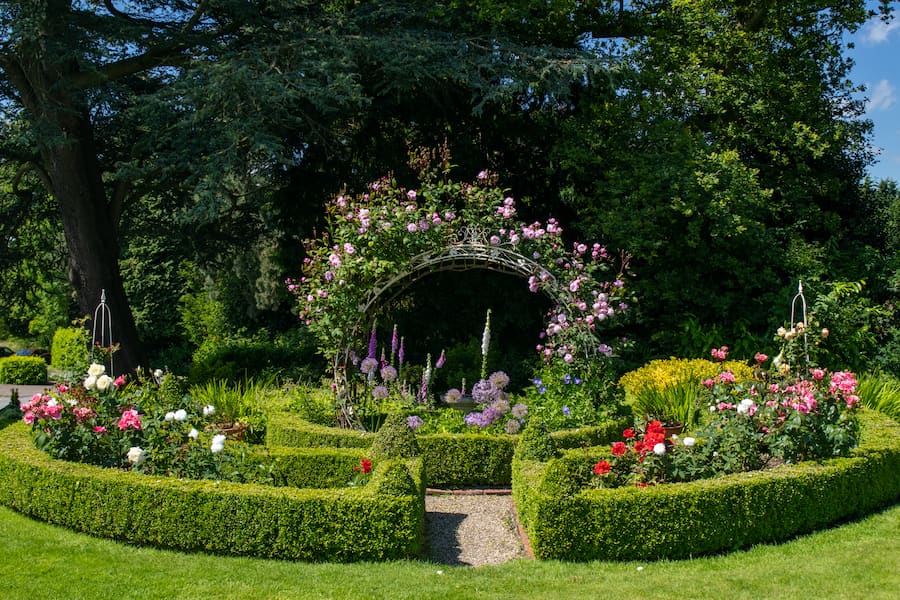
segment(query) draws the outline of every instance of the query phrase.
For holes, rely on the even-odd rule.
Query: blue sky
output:
[[[851,74],[852,82],[866,85],[866,117],[874,122],[874,136],[871,144],[881,151],[875,164],[869,167],[869,175],[873,180],[892,179],[900,184],[900,15],[889,24],[885,24],[876,18],[872,19],[847,40],[854,42],[855,48],[847,52],[856,63]]]

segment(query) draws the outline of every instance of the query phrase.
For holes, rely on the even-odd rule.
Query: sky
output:
[[[867,90],[860,96],[866,98],[866,117],[874,122],[874,135],[871,141],[874,147],[880,151],[874,164],[867,169],[872,180],[892,179],[900,184],[900,14],[892,22],[886,24],[875,18],[866,23],[861,29],[847,39],[855,44],[855,48],[848,50],[848,54],[856,63],[851,73],[851,79],[856,84],[864,84]]]

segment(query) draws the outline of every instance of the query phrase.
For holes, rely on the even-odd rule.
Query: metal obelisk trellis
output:
[[[803,351],[807,367],[810,361],[808,348],[807,335],[807,331],[809,324],[807,314],[807,305],[803,291],[802,280],[798,280],[798,292],[792,300],[790,326],[793,331],[798,324],[803,324],[798,328],[798,333],[803,336]],[[798,301],[802,312],[801,321],[796,321],[796,312]]]
[[[106,296],[105,289],[102,289],[100,303],[95,310],[93,320],[91,349],[92,355],[98,347],[103,349],[105,355],[108,360],[109,373],[114,373],[113,354],[111,350],[113,346],[112,329],[112,319],[110,310],[106,303]],[[98,336],[98,325],[99,327],[99,339]]]

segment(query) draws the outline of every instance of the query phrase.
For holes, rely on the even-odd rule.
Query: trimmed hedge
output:
[[[276,485],[300,488],[345,488],[354,475],[353,468],[360,466],[360,458],[371,458],[365,453],[366,449],[314,448],[271,448],[264,455],[260,455],[260,464],[271,464]]]
[[[511,464],[518,437],[509,435],[461,434],[428,434],[417,436],[420,452],[425,464],[425,479],[429,487],[454,488],[480,486],[508,486],[512,483]],[[271,414],[267,426],[267,445],[271,447],[311,447],[366,448],[371,446],[375,434],[371,433],[323,426],[311,423],[290,413]],[[550,433],[560,448],[569,448],[605,444],[620,438],[621,432],[629,423],[625,420],[611,422],[607,424]]]
[[[52,366],[56,369],[64,372],[82,375],[87,371],[89,364],[88,350],[89,340],[87,330],[81,327],[58,328],[54,334],[51,349],[51,356]]]
[[[574,462],[585,459],[573,454],[544,463],[516,460],[513,469],[513,486],[519,518],[528,533],[535,557],[571,560],[628,560],[688,557],[742,548],[757,543],[776,542],[894,503],[900,495],[900,425],[882,415],[861,412],[860,418],[863,432],[861,445],[847,458],[806,463],[688,483],[654,486],[646,488],[573,489]]]
[[[47,383],[47,364],[42,358],[35,356],[10,356],[0,359],[0,383],[8,384],[27,385],[38,385]]]
[[[380,560],[419,556],[424,538],[424,493],[422,460],[386,461],[376,465],[370,482],[364,488],[306,489],[154,477],[53,459],[33,447],[27,426],[19,422],[0,431],[0,503],[35,518],[87,533],[133,543],[190,551],[316,561]],[[408,488],[411,480],[416,494],[395,496],[390,491]],[[402,468],[408,479],[398,487],[398,473]]]

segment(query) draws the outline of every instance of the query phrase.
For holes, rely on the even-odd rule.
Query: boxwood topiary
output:
[[[418,456],[419,448],[415,433],[408,425],[406,417],[400,413],[390,413],[378,431],[372,444],[372,455],[376,458],[410,458]]]
[[[541,420],[535,419],[530,422],[521,435],[516,451],[516,456],[523,460],[529,460],[546,461],[555,457],[557,453],[557,444],[551,436],[545,423]]]
[[[53,337],[51,349],[51,359],[53,368],[63,372],[75,375],[81,375],[85,373],[89,365],[88,348],[88,331],[81,327],[58,328]]]

